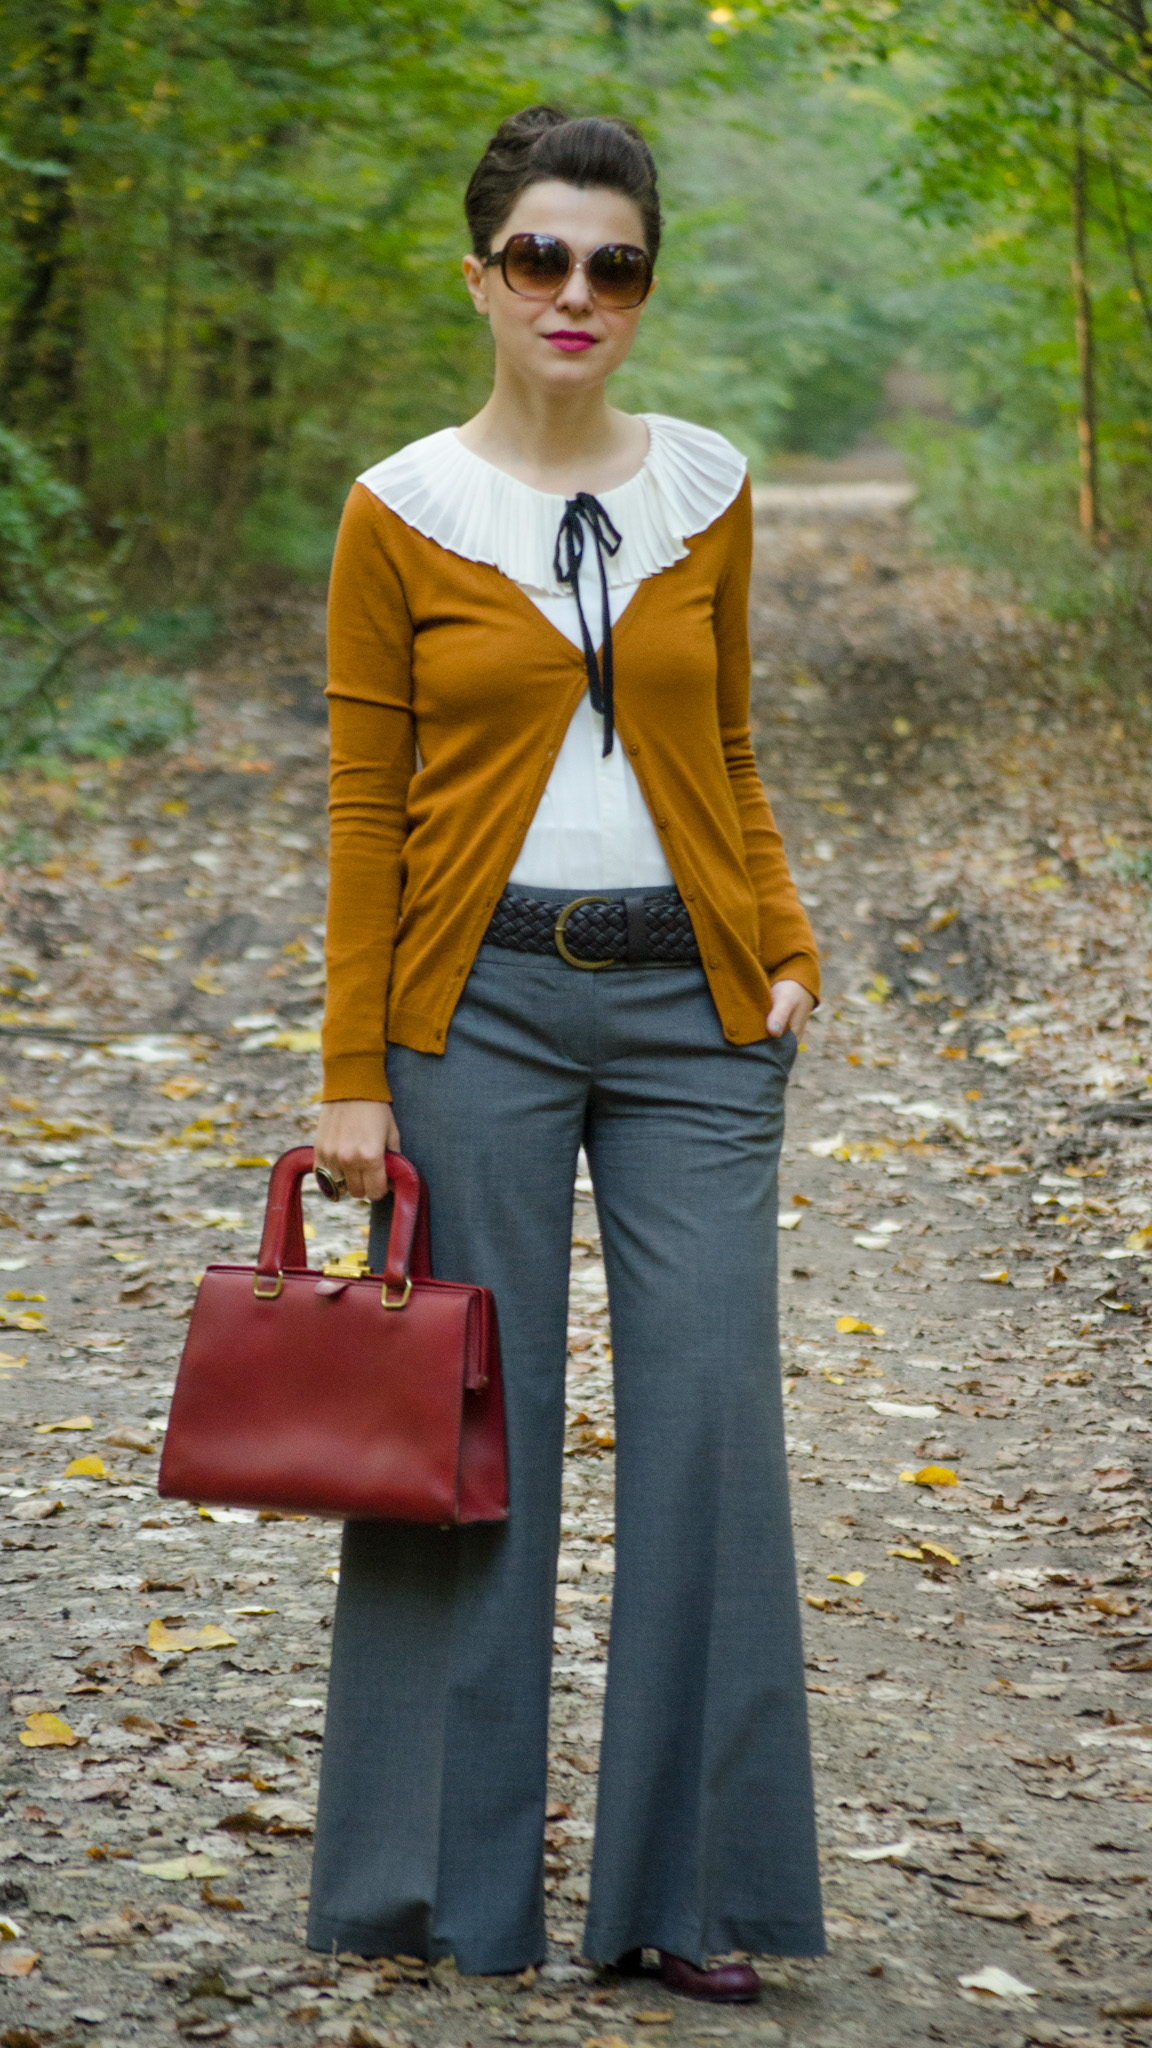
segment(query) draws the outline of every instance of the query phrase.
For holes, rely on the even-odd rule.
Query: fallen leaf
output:
[[[210,1879],[206,1877],[202,1880],[200,1896],[205,1904],[218,1910],[233,1912],[241,1912],[245,1910],[244,1901],[237,1896],[230,1894],[219,1894],[213,1891]]]
[[[872,1399],[866,1404],[875,1412],[885,1415],[902,1416],[926,1419],[935,1419],[941,1413],[935,1404],[914,1404],[876,1399]]]
[[[854,1570],[844,1574],[832,1572],[827,1575],[829,1582],[844,1584],[853,1587],[857,1587],[863,1584],[866,1578],[866,1572],[859,1570]]]
[[[197,1852],[170,1859],[139,1861],[136,1868],[165,1882],[179,1882],[194,1878],[199,1879],[218,1878],[232,1874],[228,1866],[203,1852]]]
[[[155,1441],[144,1432],[129,1426],[122,1426],[107,1432],[106,1440],[110,1446],[127,1449],[143,1454],[155,1454],[157,1447]]]
[[[78,1433],[91,1431],[93,1427],[92,1417],[85,1415],[80,1415],[53,1422],[33,1426],[33,1434],[69,1433]]]
[[[162,1619],[154,1619],[148,1625],[148,1647],[150,1651],[162,1654],[180,1653],[189,1654],[197,1650],[230,1647],[237,1645],[237,1639],[226,1630],[214,1624],[206,1624],[197,1630],[182,1629],[170,1630]]]
[[[1123,1995],[1102,2006],[1099,2011],[1102,2017],[1119,2019],[1152,2017],[1152,1991],[1143,1991]]]
[[[253,1800],[241,1811],[225,1817],[217,1824],[221,1829],[234,1833],[307,1834],[313,1833],[314,1820],[311,1811],[299,1801],[268,1794]]]
[[[51,1712],[33,1712],[26,1717],[26,1728],[19,1733],[19,1742],[28,1747],[73,1747],[82,1740],[61,1717]]]
[[[897,1841],[886,1844],[845,1849],[839,1852],[848,1859],[866,1863],[878,1862],[887,1860],[898,1861],[907,1855],[914,1847],[913,1837],[906,1836]]]
[[[884,1335],[884,1326],[875,1326],[864,1320],[850,1315],[845,1315],[838,1318],[835,1325],[837,1333],[844,1334],[861,1334]]]
[[[845,1145],[846,1140],[844,1132],[838,1132],[833,1136],[809,1142],[807,1148],[809,1152],[818,1157],[831,1157]]]
[[[660,2026],[672,2023],[675,2017],[674,2012],[670,2009],[640,2009],[632,2012],[631,2017],[635,2024]]]
[[[960,1977],[958,1981],[963,1988],[985,1996],[1007,1999],[1023,1999],[1038,1996],[1037,1991],[998,1966],[990,1965],[978,1972]]]
[[[89,1454],[74,1459],[65,1467],[64,1477],[81,1477],[104,1478],[108,1476],[107,1469],[102,1458],[95,1454]]]
[[[141,1687],[148,1687],[163,1684],[163,1673],[157,1661],[140,1645],[133,1645],[129,1653],[128,1678],[132,1684]]]
[[[29,1976],[40,1960],[40,1952],[11,1948],[6,1945],[0,1950],[0,1976],[12,1978],[23,1978]]]
[[[952,1910],[959,1913],[1002,1923],[1013,1923],[1022,1921],[1029,1917],[1029,1909],[1027,1905],[1000,1897],[991,1892],[987,1893],[971,1890],[951,1901]]]
[[[17,1923],[7,1916],[0,1916],[0,1941],[5,1942],[11,1941],[15,1942],[22,1938],[24,1931]]]
[[[930,1464],[915,1472],[909,1470],[899,1473],[900,1481],[928,1487],[937,1486],[951,1486],[959,1483],[958,1476],[951,1468]]]
[[[920,1546],[922,1554],[954,1566],[959,1566],[960,1558],[954,1554],[942,1545],[932,1540],[923,1539]]]
[[[22,1500],[8,1511],[10,1519],[20,1522],[32,1523],[47,1520],[63,1510],[63,1501],[46,1496]]]
[[[802,1212],[798,1211],[791,1213],[778,1213],[777,1224],[778,1229],[788,1231],[797,1230],[802,1220]]]
[[[17,1355],[0,1350],[0,1370],[5,1371],[20,1369],[27,1364],[28,1353]]]
[[[1007,1284],[1009,1278],[1007,1268],[997,1270],[991,1270],[981,1273],[977,1277],[981,1282],[992,1284]]]
[[[819,1596],[811,1594],[805,1596],[807,1605],[819,1611],[825,1611],[828,1606],[828,1599],[824,1596]]]

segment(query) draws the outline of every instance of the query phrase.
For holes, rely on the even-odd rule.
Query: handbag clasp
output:
[[[388,1292],[388,1281],[384,1282],[381,1295],[382,1306],[386,1309],[394,1310],[403,1309],[407,1304],[412,1291],[412,1280],[410,1275],[405,1275],[402,1293],[397,1299],[390,1299]]]

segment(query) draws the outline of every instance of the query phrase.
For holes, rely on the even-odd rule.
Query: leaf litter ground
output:
[[[517,1980],[459,1980],[451,1966],[308,1956],[301,1939],[338,1541],[332,1526],[158,1504],[155,1459],[195,1280],[208,1260],[253,1256],[268,1160],[310,1131],[317,1077],[324,873],[320,612],[310,601],[252,618],[200,690],[197,749],[165,763],[82,772],[73,784],[10,783],[0,796],[10,822],[44,832],[43,859],[6,874],[0,1005],[0,1488],[7,1722],[0,1772],[0,2041],[309,2043],[771,2041],[802,2047],[1147,2040],[1151,1998],[1152,1663],[1146,1489],[1152,1357],[1152,983],[1141,859],[1149,813],[1138,726],[1077,689],[1078,645],[915,554],[900,513],[842,499],[762,503],[754,616],[759,754],[827,957],[828,992],[794,1079],[780,1204],[784,1371],[829,1923],[827,1960],[759,1960],[766,1993],[756,2009],[715,2011],[592,1971],[580,1961],[613,1569],[611,1361],[596,1214],[582,1176],[574,1229],[565,1515],[557,1594],[547,1967]],[[315,1260],[353,1270],[365,1243],[362,1211],[314,1203],[308,1220]]]

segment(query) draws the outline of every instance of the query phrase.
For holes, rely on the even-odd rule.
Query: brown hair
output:
[[[603,187],[630,198],[640,211],[647,254],[655,262],[659,247],[662,226],[654,159],[637,127],[617,117],[570,118],[553,106],[535,105],[503,120],[472,174],[463,203],[475,254],[483,259],[491,253],[492,239],[507,219],[520,193],[535,183],[554,178],[582,188]]]

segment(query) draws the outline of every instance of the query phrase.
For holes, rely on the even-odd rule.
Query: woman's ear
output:
[[[482,317],[487,317],[489,309],[488,298],[488,272],[482,260],[472,253],[467,253],[462,260],[462,271],[475,308]]]

